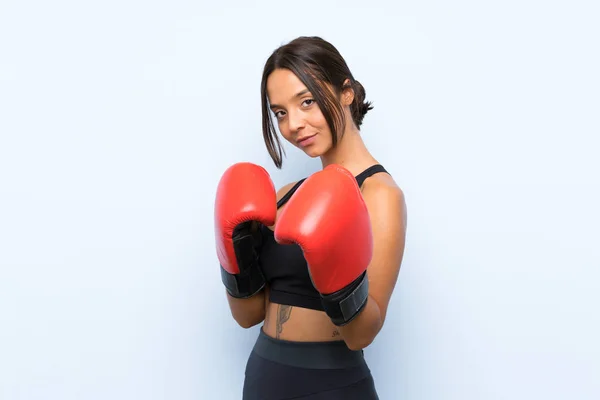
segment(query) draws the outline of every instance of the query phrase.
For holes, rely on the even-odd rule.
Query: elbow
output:
[[[354,329],[348,331],[343,335],[347,346],[350,350],[357,351],[365,349],[372,344],[382,328],[384,322],[379,318],[370,321],[368,324],[353,327]]]
[[[262,322],[262,319],[242,319],[239,318],[235,319],[239,326],[245,329],[248,329],[255,326],[261,322]]]
[[[247,329],[251,328],[257,325],[263,321],[265,316],[264,309],[262,312],[258,312],[253,314],[245,312],[246,313],[231,313],[234,319],[241,328]]]
[[[366,348],[373,343],[374,339],[374,337],[357,337],[359,338],[355,338],[348,340],[347,338],[345,341],[348,348],[353,351],[358,351],[362,350]]]
[[[256,324],[250,321],[241,321],[237,320],[236,322],[237,322],[239,326],[245,329],[248,329],[256,325]]]
[[[365,340],[361,341],[356,341],[346,342],[348,348],[353,351],[359,351],[364,349],[368,347],[373,341],[374,340]]]
[[[227,297],[230,307],[231,315],[238,325],[246,329],[250,328],[258,324],[264,320],[266,311],[264,305],[264,295],[258,295],[248,298],[240,299],[232,297],[228,293]]]

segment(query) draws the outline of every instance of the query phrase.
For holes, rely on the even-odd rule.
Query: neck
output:
[[[322,164],[323,168],[331,164],[338,164],[349,170],[352,174],[357,175],[365,169],[372,165],[377,163],[377,160],[371,155],[363,141],[358,130],[353,126],[346,130],[343,136],[338,142],[335,148],[332,149],[321,157]]]

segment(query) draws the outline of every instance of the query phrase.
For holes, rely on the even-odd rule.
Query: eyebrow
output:
[[[307,89],[305,89],[295,94],[292,98],[297,98],[302,96],[310,92],[309,91],[308,89]],[[280,105],[276,104],[271,104],[270,107],[270,109],[278,108],[282,107]]]

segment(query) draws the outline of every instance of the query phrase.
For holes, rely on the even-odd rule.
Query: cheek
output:
[[[283,122],[278,122],[278,127],[279,131],[284,138],[289,141],[291,137],[290,131],[289,131],[287,123],[285,121]]]
[[[319,109],[315,109],[314,111],[311,111],[307,118],[310,124],[311,125],[321,131],[326,130],[328,131],[329,129],[327,122],[323,115]]]

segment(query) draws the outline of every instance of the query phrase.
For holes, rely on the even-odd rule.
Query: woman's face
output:
[[[331,131],[318,105],[307,88],[297,77],[294,73],[287,69],[275,69],[267,79],[267,92],[272,111],[278,123],[279,130],[285,139],[312,157],[318,157],[326,153],[332,146]]]

